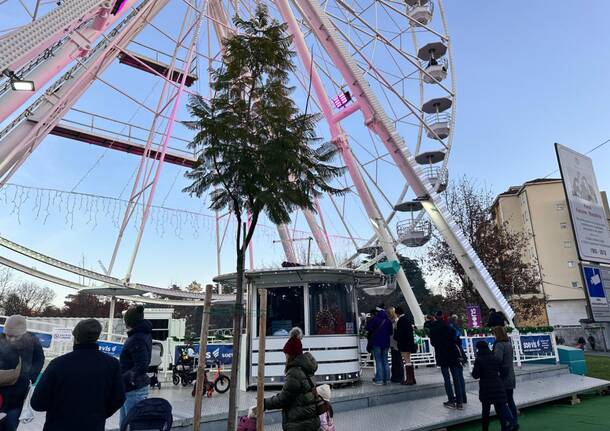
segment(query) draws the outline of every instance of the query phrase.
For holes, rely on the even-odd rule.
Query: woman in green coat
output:
[[[281,392],[270,398],[264,400],[264,410],[282,409],[282,431],[318,431],[320,427],[320,421],[316,409],[316,403],[313,391],[315,387],[314,376],[318,366],[316,361],[310,353],[303,353],[301,340],[303,335],[301,328],[293,328],[290,332],[290,337],[283,349],[286,359],[285,381]]]

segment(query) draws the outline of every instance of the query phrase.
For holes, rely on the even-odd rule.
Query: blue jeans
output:
[[[373,353],[375,364],[375,377],[374,381],[378,383],[382,382],[387,383],[390,379],[390,370],[388,360],[388,354],[389,348],[373,347]]]
[[[464,400],[464,395],[461,383],[463,380],[463,370],[461,366],[457,366],[449,367],[443,366],[441,369],[444,381],[445,389],[449,402],[455,403],[462,404]],[[455,389],[455,396],[454,393],[454,387]],[[453,386],[452,383],[452,379],[453,381]]]
[[[148,398],[149,392],[149,386],[145,386],[145,387],[128,392],[125,393],[126,399],[123,405],[120,410],[120,428],[122,428],[125,420],[130,410],[140,401]]]

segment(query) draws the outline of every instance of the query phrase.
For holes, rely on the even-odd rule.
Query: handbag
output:
[[[26,424],[32,422],[34,419],[34,414],[33,410],[31,406],[31,399],[34,389],[34,385],[30,384],[26,398],[19,419],[20,423]]]
[[[316,410],[317,415],[319,416],[327,412],[329,407],[328,403],[317,393],[316,386],[313,382],[309,376],[307,376],[307,378],[309,382],[312,387],[311,391],[314,397]]]
[[[375,329],[367,333],[367,344],[366,349],[369,354],[372,354],[373,349],[372,342],[372,338],[374,335],[380,328],[385,322],[383,321],[378,324],[378,325]]]

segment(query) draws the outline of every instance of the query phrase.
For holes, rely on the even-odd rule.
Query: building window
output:
[[[557,203],[556,206],[556,210],[559,211],[563,211],[565,209],[565,205],[562,203]]]
[[[570,241],[564,241],[563,244],[564,244],[564,248],[571,248],[572,246],[572,242]]]
[[[565,222],[561,222],[560,225],[560,229],[567,229],[567,223]]]
[[[267,289],[268,295],[267,326],[266,331],[268,336],[281,336],[286,337],[291,329],[297,326],[304,330],[304,291],[302,286],[295,286],[293,287],[285,287],[271,288]],[[257,294],[257,304],[261,301]]]
[[[340,283],[310,283],[309,288],[310,324],[310,335],[319,335],[356,334],[356,319],[353,300],[352,286]]]
[[[572,268],[576,266],[576,262],[574,261],[568,261],[568,267]]]
[[[577,281],[573,281],[572,283],[571,281],[571,286],[574,288],[578,288],[579,286]]]

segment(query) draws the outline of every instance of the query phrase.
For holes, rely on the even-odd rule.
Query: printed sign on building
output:
[[[208,344],[206,354],[206,363],[212,364],[218,361],[219,362],[224,365],[228,365],[231,364],[233,355],[232,346],[231,344]],[[175,347],[175,363],[178,363],[180,354],[182,349],[186,348],[186,345],[179,345]],[[194,351],[198,356],[199,350],[199,344],[195,344],[192,346]]]
[[[73,343],[72,329],[70,328],[53,328],[52,333],[52,343]]]
[[[610,269],[602,267],[590,265],[583,265],[582,269],[585,282],[585,286],[587,290],[587,297],[589,302],[593,320],[597,322],[610,322],[610,302],[608,299],[610,296]]]
[[[107,354],[118,358],[119,357],[121,353],[123,348],[123,344],[105,341],[98,341],[97,343],[100,351]]]
[[[467,328],[478,328],[483,326],[482,321],[482,316],[480,306],[474,304],[470,304],[466,306],[467,322]]]
[[[592,159],[559,144],[555,144],[558,159],[569,209],[576,239],[577,247],[580,258],[587,261],[605,263],[610,263],[610,232],[600,193],[593,168]]]

